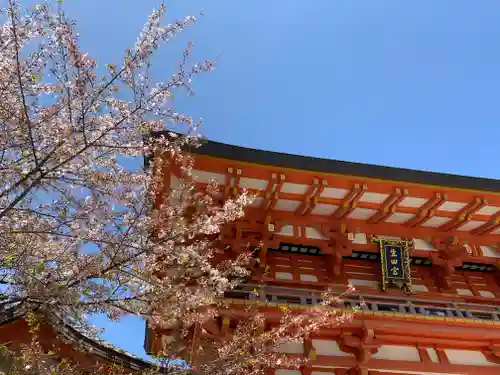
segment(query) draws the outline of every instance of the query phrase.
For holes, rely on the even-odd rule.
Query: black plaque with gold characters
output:
[[[379,245],[381,257],[382,279],[382,290],[386,291],[390,286],[394,286],[408,293],[412,293],[411,277],[410,260],[409,251],[413,244],[413,241],[403,240],[397,240],[373,237],[372,242]]]

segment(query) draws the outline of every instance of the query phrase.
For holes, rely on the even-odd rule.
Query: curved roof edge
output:
[[[140,358],[103,340],[95,339],[89,337],[85,334],[72,326],[56,315],[52,314],[51,316],[46,315],[44,322],[48,324],[55,331],[63,335],[72,342],[77,343],[86,349],[91,351],[92,354],[105,360],[111,363],[118,363],[134,371],[156,368],[155,364]],[[5,310],[0,311],[0,326],[6,325],[20,319],[25,319],[25,311],[21,310],[16,307],[12,307]]]
[[[316,172],[328,173],[385,180],[397,181],[454,188],[494,192],[500,192],[500,180],[459,175],[415,170],[393,167],[342,161],[289,154],[241,147],[208,140],[204,140],[202,145],[192,153],[251,163]]]

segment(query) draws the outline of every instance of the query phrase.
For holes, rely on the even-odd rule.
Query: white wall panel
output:
[[[355,233],[354,235],[354,239],[352,242],[355,244],[367,244],[367,237],[365,233]]]
[[[276,275],[276,279],[291,280],[293,280],[293,275],[292,273],[284,272],[276,272],[275,275]]]
[[[299,194],[301,195],[306,193],[309,189],[309,185],[284,182],[280,191],[284,193]]]
[[[320,197],[334,198],[344,198],[349,192],[349,190],[326,187],[326,189],[325,187],[320,195]]]
[[[434,227],[436,228],[441,226],[450,221],[452,219],[445,217],[436,216],[432,217],[422,224],[423,227]]]
[[[364,220],[368,219],[374,215],[377,211],[377,210],[365,208],[356,208],[349,214],[348,218],[351,219],[355,219]]]
[[[317,203],[311,212],[312,215],[320,215],[327,216],[331,215],[337,210],[339,206],[337,205],[325,204],[321,203]]]
[[[480,293],[479,294],[484,297],[491,298],[495,298],[495,294],[489,291],[486,291],[482,290],[478,292]]]
[[[301,274],[300,277],[301,280],[304,281],[317,282],[318,280],[316,276],[315,275],[305,274]]]
[[[251,178],[245,177],[240,177],[239,184],[240,187],[243,188],[257,190],[263,190],[267,189],[268,181],[260,179]]]
[[[460,350],[454,349],[444,349],[445,352],[451,364],[469,365],[484,366],[500,366],[500,365],[488,361],[484,355],[484,354],[479,351]]]
[[[397,360],[417,362],[421,362],[420,356],[417,347],[406,346],[386,345],[382,345],[379,349],[377,353],[372,356],[372,358],[376,359]]]
[[[385,221],[389,223],[394,223],[398,224],[405,223],[415,217],[415,215],[411,213],[403,213],[398,212],[394,213]]]
[[[276,234],[287,236],[293,236],[293,226],[291,225],[284,225],[283,227],[282,225],[280,232],[279,232]]]
[[[301,371],[299,370],[281,369],[276,369],[275,371],[275,375],[302,375]]]
[[[426,240],[418,239],[413,239],[414,243],[414,248],[417,250],[433,251],[437,251],[437,250],[432,244],[425,241]]]
[[[409,207],[418,208],[425,204],[428,200],[429,199],[422,198],[410,197],[406,197],[400,202],[399,206],[405,207]]]
[[[212,180],[216,181],[218,185],[224,185],[226,182],[226,175],[209,172],[198,170],[193,170],[192,173],[193,179],[198,182],[207,183]]]
[[[323,235],[320,231],[315,228],[311,227],[305,227],[305,235],[307,238],[316,239],[327,240],[328,238]]]
[[[436,350],[433,348],[427,348],[426,350],[428,354],[431,361],[435,363],[439,363],[440,362],[439,357]]]
[[[280,353],[293,354],[303,354],[304,352],[304,346],[302,342],[288,342],[282,344],[277,347],[275,351]]]
[[[448,202],[445,202],[438,207],[438,210],[452,212],[457,212],[459,211],[467,205],[467,204],[468,203],[447,201]]]
[[[341,356],[351,356],[352,354],[341,351],[336,341],[332,340],[312,339],[312,345],[315,349],[317,355]]]
[[[500,207],[490,206],[486,206],[477,211],[476,214],[481,215],[492,215],[496,213],[500,210]]]
[[[374,281],[358,279],[349,279],[349,283],[354,286],[365,286],[369,287],[378,288],[380,284],[378,281]]]
[[[413,291],[424,292],[429,292],[428,288],[426,287],[428,286],[422,285],[413,284],[412,287]]]
[[[487,246],[480,246],[481,249],[483,253],[483,256],[488,257],[496,258],[500,258],[500,253],[497,252],[493,247]]]
[[[287,211],[289,212],[296,211],[301,204],[302,203],[301,201],[291,200],[282,199],[278,199],[274,208],[275,210],[282,211]]]
[[[370,369],[370,371],[373,371],[376,375],[378,372],[385,373],[390,373],[390,374],[394,373],[408,375],[467,375],[469,374],[461,373],[445,373],[425,372],[418,372],[402,370],[384,369]]]
[[[388,194],[384,194],[371,192],[366,192],[361,196],[360,200],[361,202],[378,203],[382,203],[386,200],[389,195]]]

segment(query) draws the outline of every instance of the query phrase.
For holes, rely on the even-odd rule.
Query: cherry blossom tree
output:
[[[151,14],[133,47],[126,50],[122,61],[101,66],[80,48],[75,23],[66,16],[61,5],[52,8],[46,3],[23,9],[18,0],[8,0],[2,7],[0,33],[0,307],[2,312],[14,307],[30,314],[57,314],[81,329],[90,330],[88,316],[103,312],[112,320],[128,314],[140,315],[152,324],[166,325],[178,329],[178,344],[190,328],[217,315],[222,307],[220,297],[248,274],[252,259],[248,253],[223,262],[213,263],[215,248],[212,240],[222,225],[241,218],[251,197],[245,193],[221,203],[217,198],[217,186],[210,184],[205,191],[198,190],[191,178],[193,161],[186,149],[200,145],[198,131],[202,122],[173,109],[174,93],[181,91],[193,96],[192,80],[199,74],[212,71],[216,64],[212,61],[190,63],[191,42],[182,53],[176,72],[163,79],[155,79],[151,72],[155,51],[197,21],[192,16],[167,24],[163,23],[165,8],[163,4]],[[212,340],[210,356],[197,367],[169,366],[170,373],[186,372],[234,374],[244,371],[260,375],[268,366],[285,365],[286,358],[271,349],[287,340],[301,340],[324,325],[340,324],[348,315],[322,306],[306,314],[293,314],[285,310],[280,325],[257,336],[252,329],[264,318],[255,310],[230,339]],[[26,347],[14,362],[14,373],[33,373],[36,364],[38,373],[79,373],[74,367],[64,363],[64,369],[42,359],[47,353],[34,342]],[[183,178],[177,187],[164,187],[166,164],[180,168]],[[180,345],[173,345],[163,353],[168,359],[180,354]],[[133,166],[145,156],[147,161],[145,168]],[[174,127],[182,127],[182,134],[167,132]],[[324,303],[335,303],[338,297],[332,294]]]

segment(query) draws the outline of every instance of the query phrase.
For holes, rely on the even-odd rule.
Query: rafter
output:
[[[478,235],[482,235],[490,233],[495,230],[499,228],[500,228],[500,212],[498,212],[492,216],[491,220],[479,227],[471,232]]]
[[[266,212],[273,210],[279,198],[279,193],[285,181],[285,175],[280,173],[280,174],[273,173],[267,187],[265,194],[265,198],[261,208]]]
[[[457,228],[469,221],[474,214],[487,204],[487,201],[482,197],[475,197],[473,201],[472,201],[466,206],[461,210],[459,212],[452,220],[445,224],[438,229],[445,231],[449,231]]]
[[[387,220],[395,211],[397,206],[408,194],[408,190],[396,188],[386,200],[382,204],[380,210],[373,216],[369,220],[370,223],[378,223]]]
[[[305,196],[303,201],[300,205],[295,212],[298,215],[304,216],[305,215],[310,214],[316,205],[320,195],[324,189],[327,185],[327,181],[325,180],[320,181],[318,178],[314,178],[313,183],[309,188]]]
[[[414,227],[419,225],[423,223],[433,216],[435,211],[434,210],[437,206],[443,203],[446,199],[446,195],[439,193],[435,193],[435,195],[431,198],[421,207],[419,211],[415,217],[404,224],[404,226],[409,227]]]
[[[355,184],[351,190],[346,196],[343,201],[340,207],[336,210],[334,214],[332,215],[334,219],[343,219],[347,217],[356,207],[357,203],[367,189],[367,184],[360,185],[362,184]]]

